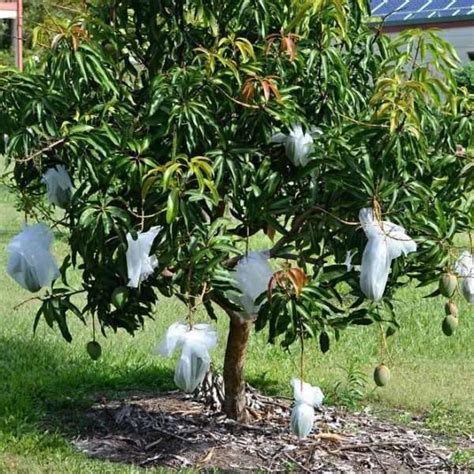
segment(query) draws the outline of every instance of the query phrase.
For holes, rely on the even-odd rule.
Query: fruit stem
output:
[[[140,222],[141,232],[143,232],[145,227],[145,212],[144,210],[145,200],[142,196],[141,205],[141,209]]]
[[[245,248],[245,257],[248,257],[249,252],[249,248],[250,230],[249,225],[247,222],[246,231]]]
[[[382,323],[379,323],[380,335],[381,338],[380,351],[381,362],[384,363],[387,356],[391,363],[393,361],[392,360],[388,347],[387,339],[384,331]]]
[[[93,337],[93,341],[96,341],[96,337],[95,322],[95,317],[93,313],[92,318],[92,325]]]
[[[193,326],[193,320],[194,306],[192,302],[194,298],[191,294],[192,274],[193,270],[192,263],[191,265],[188,272],[187,279],[187,291],[186,293],[188,305],[188,315],[187,320],[188,318],[189,329],[192,330]]]
[[[302,327],[301,320],[299,322],[299,326],[300,350],[300,375],[301,391],[303,391],[304,368],[304,340]]]

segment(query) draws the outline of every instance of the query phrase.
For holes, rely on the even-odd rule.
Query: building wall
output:
[[[466,63],[470,61],[468,54],[468,51],[474,55],[474,26],[466,27],[460,27],[443,29],[440,31],[440,35],[454,46],[462,62]]]
[[[398,26],[387,25],[384,29],[385,32],[393,35],[405,29],[412,28],[432,28],[436,29],[438,34],[454,46],[463,64],[467,64],[470,60],[468,54],[470,51],[474,55],[474,23],[473,19],[468,21],[435,23],[424,24],[396,25]]]
[[[0,0],[0,19],[15,19],[17,16],[17,2],[12,0],[2,1]]]
[[[17,17],[17,13],[16,10],[1,10],[0,8],[0,19],[14,19]]]

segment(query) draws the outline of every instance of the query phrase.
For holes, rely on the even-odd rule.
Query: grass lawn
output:
[[[75,321],[71,324],[74,340],[70,345],[42,322],[35,336],[31,332],[37,302],[30,302],[15,310],[15,306],[31,296],[6,275],[6,243],[19,231],[22,219],[14,210],[11,198],[0,193],[0,291],[1,296],[0,353],[0,472],[82,472],[143,472],[138,469],[90,460],[73,450],[67,441],[74,434],[65,419],[73,420],[79,431],[81,423],[81,411],[99,397],[115,397],[127,391],[156,391],[172,388],[173,361],[154,357],[149,353],[169,324],[185,314],[185,309],[178,301],[162,299],[145,331],[133,337],[121,333],[100,339],[104,356],[97,362],[91,362],[85,350],[85,345],[91,338],[91,329]],[[316,343],[307,344],[306,362],[308,382],[320,385],[329,396],[327,402],[352,404],[356,399],[355,391],[361,388],[363,403],[406,422],[411,419],[409,414],[425,415],[425,423],[430,429],[455,435],[474,433],[474,407],[472,401],[474,390],[474,310],[466,304],[460,304],[460,325],[456,334],[449,339],[440,332],[445,303],[440,299],[422,299],[428,291],[411,289],[400,293],[397,305],[402,328],[389,342],[393,360],[391,384],[383,389],[374,389],[370,374],[378,361],[378,327],[349,329],[326,355],[321,354]],[[266,344],[266,334],[254,334],[250,343],[247,366],[247,380],[267,393],[291,395],[289,381],[297,374],[298,350],[287,353]],[[220,341],[219,348],[214,353],[215,366],[220,369],[222,363],[227,321],[223,315],[218,322]],[[65,251],[64,246],[56,240],[55,251],[58,255]]]

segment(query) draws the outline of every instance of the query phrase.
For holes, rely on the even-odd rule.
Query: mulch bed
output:
[[[75,447],[93,457],[138,465],[143,467],[160,466],[173,469],[192,468],[207,470],[215,469],[230,471],[282,471],[313,472],[317,471],[336,472],[394,472],[451,470],[456,468],[450,460],[450,450],[441,446],[438,439],[427,433],[416,432],[408,428],[378,419],[367,411],[352,413],[334,407],[323,407],[316,415],[315,428],[308,438],[300,441],[289,432],[290,400],[266,397],[253,392],[253,421],[248,424],[235,423],[181,392],[170,392],[153,397],[141,395],[117,401],[101,400],[86,413],[89,429],[74,441]]]

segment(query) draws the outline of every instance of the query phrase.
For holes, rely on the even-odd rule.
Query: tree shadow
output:
[[[256,460],[240,451],[228,453],[222,441],[243,428],[225,423],[220,415],[207,410],[190,396],[176,390],[173,383],[173,372],[170,368],[132,362],[118,365],[104,359],[95,363],[72,351],[68,354],[60,343],[49,343],[44,339],[18,336],[0,337],[0,376],[8,389],[0,393],[0,430],[8,449],[37,453],[43,451],[55,453],[62,449],[74,449],[92,458],[147,467],[155,465],[176,469],[197,465],[211,453],[216,452],[213,462],[218,468],[241,463],[253,465]],[[251,432],[252,436],[261,436],[259,431]]]
[[[146,393],[150,396],[173,388],[173,372],[168,368],[151,364],[134,366],[118,371],[116,366],[110,361],[101,360],[95,363],[73,354],[66,355],[64,349],[59,350],[59,344],[50,344],[38,338],[14,336],[0,338],[0,376],[4,389],[0,391],[0,430],[2,434],[21,444],[21,437],[44,435],[45,433],[58,435],[69,439],[91,429],[90,422],[82,415],[100,400],[119,399],[131,393]]]
[[[269,378],[268,373],[266,371],[254,376],[247,376],[246,380],[252,387],[256,389],[260,392],[266,395],[271,396],[279,395],[281,392],[281,382],[275,379]]]
[[[171,368],[138,357],[119,361],[107,355],[95,363],[84,354],[65,347],[63,342],[27,335],[17,334],[0,337],[0,378],[8,389],[0,392],[0,432],[6,436],[7,449],[20,450],[33,448],[37,452],[72,448],[94,458],[149,467],[157,464],[175,469],[183,467],[184,457],[193,465],[215,450],[217,467],[253,463],[256,459],[246,458],[243,452],[227,453],[220,441],[207,437],[206,432],[224,439],[235,434],[236,427],[224,423],[220,414],[210,412],[189,396],[175,390]],[[252,385],[267,393],[276,391],[277,382],[264,375],[248,380]]]

